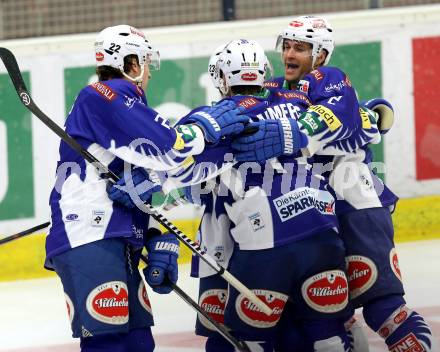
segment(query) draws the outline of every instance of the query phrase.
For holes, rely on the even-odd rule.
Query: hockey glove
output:
[[[160,185],[151,181],[147,171],[142,168],[136,168],[131,170],[131,172],[123,172],[120,179],[116,184],[110,184],[107,188],[107,192],[110,199],[121,204],[130,209],[135,208],[137,204],[148,202],[151,200],[152,194],[161,190]]]
[[[375,112],[379,115],[377,123],[378,128],[381,134],[387,133],[392,126],[394,121],[394,113],[392,105],[386,100],[382,98],[376,98],[361,102],[360,105],[365,107]]]
[[[174,234],[168,233],[163,235],[153,237],[147,240],[145,246],[148,252],[147,267],[143,271],[147,283],[152,287],[153,291],[162,294],[166,294],[172,292],[172,287],[166,284],[168,280],[176,284],[178,277],[178,267],[177,260],[179,253],[179,242]]]
[[[234,154],[237,161],[253,161],[262,162],[269,159],[283,155],[290,155],[294,154],[307,145],[307,137],[300,132],[296,120],[286,118],[277,120],[261,120],[257,122],[252,122],[246,126],[245,134],[247,129],[258,131],[250,136],[241,136],[233,141],[232,146],[237,152]]]
[[[241,107],[237,108],[234,102],[229,100],[225,100],[211,107],[208,107],[196,112],[189,117],[188,121],[194,123],[202,129],[204,134],[205,139],[207,142],[215,144],[219,142],[222,137],[229,135],[234,135],[240,133],[244,128],[244,124],[248,122],[249,118],[245,115],[240,115],[244,108]]]

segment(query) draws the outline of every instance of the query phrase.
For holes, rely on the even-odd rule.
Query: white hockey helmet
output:
[[[263,86],[264,81],[270,76],[268,71],[271,67],[269,61],[264,52],[263,48],[254,40],[239,39],[229,42],[224,48],[217,61],[216,70],[216,75],[218,76],[219,88],[223,94],[227,94],[231,86]]]
[[[95,42],[95,57],[97,66],[110,66],[118,69],[128,78],[134,81],[139,81],[143,75],[143,67],[145,63],[149,64],[150,69],[157,70],[160,68],[160,56],[158,51],[154,50],[151,44],[146,38],[143,32],[135,28],[128,25],[118,25],[116,26],[108,27],[101,31],[98,35]],[[129,55],[136,55],[142,69],[142,73],[138,77],[132,78],[127,75],[124,71],[124,58]]]
[[[219,61],[220,55],[227,44],[224,44],[216,48],[212,55],[210,56],[208,66],[208,72],[210,76],[212,82],[215,88],[219,88],[220,87],[219,82],[219,77],[216,70],[217,63],[218,59]]]
[[[312,44],[312,63],[315,64],[317,57],[324,48],[328,52],[324,64],[325,65],[329,63],[334,47],[333,30],[329,22],[325,18],[313,16],[301,16],[296,18],[289,23],[288,27],[283,29],[282,32],[278,37],[276,45],[276,49],[282,51],[284,39],[295,40]]]

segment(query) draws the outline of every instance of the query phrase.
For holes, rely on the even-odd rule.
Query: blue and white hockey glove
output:
[[[119,181],[114,184],[110,184],[107,188],[107,192],[110,199],[121,204],[130,209],[135,208],[137,204],[148,202],[151,200],[152,194],[161,190],[161,186],[151,180],[146,170],[142,168],[136,168],[131,170],[131,172],[123,172]]]
[[[153,237],[147,240],[145,246],[148,252],[147,267],[143,271],[147,283],[152,287],[153,291],[162,294],[166,294],[172,292],[172,287],[166,284],[168,280],[176,284],[178,277],[178,267],[177,260],[179,253],[179,242],[175,235],[168,233],[163,235]]]
[[[245,108],[239,107],[237,108],[234,102],[229,100],[225,100],[211,107],[208,107],[196,112],[189,117],[188,121],[194,123],[203,130],[204,136],[207,142],[215,144],[219,142],[222,137],[229,135],[234,135],[240,133],[244,128],[244,124],[248,122],[249,118],[245,115],[241,115],[244,109]]]
[[[379,115],[377,123],[378,128],[381,134],[386,134],[392,126],[394,122],[394,111],[392,105],[386,100],[382,98],[374,98],[367,101],[360,102],[360,105],[365,107],[375,112]]]
[[[290,155],[294,154],[307,145],[307,137],[300,132],[296,120],[283,118],[278,120],[262,120],[248,124],[245,131],[250,130],[258,130],[254,134],[246,136],[241,136],[235,139],[232,144],[232,148],[237,151],[234,155],[237,161],[253,161],[262,162],[269,159],[283,155]]]

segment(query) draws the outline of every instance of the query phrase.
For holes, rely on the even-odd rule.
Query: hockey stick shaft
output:
[[[167,284],[171,286],[176,294],[196,311],[200,314],[212,324],[219,334],[220,334],[240,351],[246,352],[250,351],[248,346],[244,342],[239,340],[232,335],[225,326],[221,324],[216,321],[204,310],[187,294],[176,284],[168,280]],[[147,265],[147,258],[143,255],[141,255],[141,260]]]
[[[50,226],[50,222],[45,222],[45,223],[35,226],[29,229],[25,230],[13,235],[6,237],[0,239],[0,245],[7,243],[13,240],[21,238],[36,232]]]
[[[34,102],[26,87],[17,62],[15,57],[11,51],[5,48],[0,48],[0,57],[4,64],[20,99],[27,109],[31,111],[35,116],[54,132],[66,143],[83,157],[87,161],[95,166],[104,176],[109,178],[115,182],[119,181],[119,177],[106,167],[99,160],[86,150],[74,139],[44,113],[40,109]],[[181,241],[192,251],[196,254],[213,269],[218,273],[232,286],[245,296],[261,310],[268,315],[272,315],[272,310],[250,290],[245,286],[236,278],[222,267],[210,256],[205,252],[201,250],[200,246],[183,233],[165,217],[149,204],[146,203],[142,206],[144,211],[150,215],[169,231],[175,235]]]

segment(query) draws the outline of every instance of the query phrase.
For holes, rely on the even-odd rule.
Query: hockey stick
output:
[[[119,177],[106,167],[99,160],[86,150],[75,140],[40,110],[33,100],[25,85],[23,78],[15,57],[11,51],[6,48],[0,48],[0,57],[4,64],[17,93],[25,107],[29,110],[48,127],[73,149],[77,152],[87,161],[95,166],[105,177],[109,178],[115,182],[119,181]],[[173,224],[166,218],[149,204],[145,202],[142,209],[150,215],[169,231],[175,235],[181,241],[192,251],[196,254],[214,270],[218,273],[232,286],[245,296],[263,312],[267,315],[272,315],[272,309],[261,300],[257,296],[230,273],[221,266],[197,244],[184,234]]]
[[[50,224],[50,222],[45,222],[45,223],[35,226],[29,229],[25,230],[13,235],[3,238],[0,239],[0,245],[11,241],[16,239],[24,237],[49,226]]]
[[[240,351],[246,352],[250,352],[250,350],[246,343],[235,338],[228,330],[225,326],[221,324],[216,321],[204,310],[188,295],[178,286],[172,282],[168,280],[167,284],[171,286],[176,294],[183,300],[212,324],[217,331],[221,335]],[[147,265],[147,258],[143,255],[141,255],[141,260]]]

